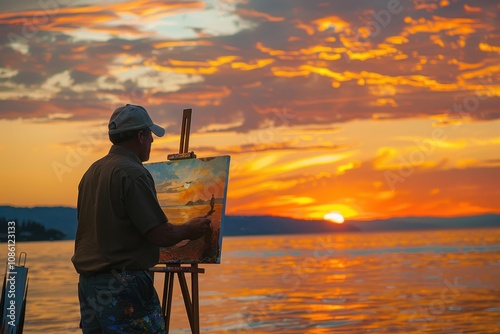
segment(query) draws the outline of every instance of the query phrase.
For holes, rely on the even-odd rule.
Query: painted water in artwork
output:
[[[222,235],[221,230],[223,221],[229,169],[230,156],[213,157],[179,160],[148,164],[144,165],[149,171],[154,179],[159,202],[170,223],[175,224],[183,224],[195,217],[205,216],[211,219],[211,233],[202,238],[195,240],[184,240],[173,246],[160,248],[160,263],[220,263],[220,259],[222,243]]]

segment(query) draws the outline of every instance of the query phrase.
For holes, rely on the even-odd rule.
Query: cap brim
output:
[[[161,137],[165,134],[165,129],[155,124],[154,124],[148,128],[156,135],[156,136]]]

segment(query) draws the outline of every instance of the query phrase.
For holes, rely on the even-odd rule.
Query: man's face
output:
[[[139,158],[140,158],[142,162],[148,161],[150,156],[151,146],[152,142],[154,141],[152,133],[152,131],[148,129],[144,129],[139,135],[141,140],[140,154]]]

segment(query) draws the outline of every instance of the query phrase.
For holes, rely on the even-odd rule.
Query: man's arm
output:
[[[211,230],[210,227],[211,220],[209,218],[201,217],[197,217],[182,225],[175,225],[167,222],[157,226],[148,231],[144,236],[152,243],[159,247],[168,247],[174,245],[179,242],[186,239],[195,240],[204,236],[207,232]]]

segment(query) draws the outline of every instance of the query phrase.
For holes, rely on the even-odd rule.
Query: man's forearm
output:
[[[189,228],[185,225],[175,225],[167,222],[163,224],[153,228],[145,234],[145,237],[151,242],[159,247],[167,247],[172,246],[181,241],[189,238]]]

